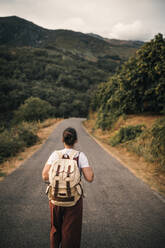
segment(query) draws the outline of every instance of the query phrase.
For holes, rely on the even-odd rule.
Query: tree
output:
[[[147,43],[141,48],[136,52],[135,56],[131,58],[126,62],[122,66],[108,82],[100,85],[97,90],[92,99],[92,108],[99,111],[98,118],[98,122],[100,127],[106,128],[111,125],[113,121],[115,121],[118,116],[122,114],[150,113],[160,114],[165,112],[165,41],[162,34],[157,34],[154,39]]]
[[[42,121],[47,118],[53,115],[54,108],[46,101],[39,99],[41,98],[33,97],[29,97],[25,102],[25,103],[20,106],[16,112],[15,110],[15,118],[14,118],[17,122],[22,121]]]

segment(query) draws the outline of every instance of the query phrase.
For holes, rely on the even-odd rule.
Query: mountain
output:
[[[88,33],[86,34],[92,37],[98,38],[99,39],[103,40],[105,39],[101,36],[97,34],[92,33]]]
[[[16,16],[11,16],[9,17],[0,17],[0,45],[19,46],[27,46],[53,49],[54,48],[65,49],[73,52],[88,59],[93,60],[97,60],[97,57],[107,55],[114,56],[118,56],[122,59],[125,59],[134,54],[136,50],[143,44],[139,43],[132,42],[122,41],[105,39],[100,36],[93,34],[85,34],[80,32],[76,32],[69,30],[51,30],[40,27],[35,24],[24,19],[20,18]],[[125,44],[123,49],[121,52],[121,48],[123,48],[123,44]]]
[[[37,47],[41,40],[42,40],[47,37],[46,36],[47,31],[45,29],[38,26],[34,24],[33,23],[23,19],[16,16],[13,16],[9,17],[0,17],[0,45],[4,45],[19,46],[30,46]]]
[[[68,117],[73,116],[82,117],[87,116],[91,97],[94,90],[99,83],[107,81],[115,72],[120,65],[132,55],[133,55],[141,44],[135,46],[135,42],[126,42],[127,46],[123,44],[124,41],[113,40],[111,42],[95,35],[84,34],[80,32],[76,32],[69,30],[49,30],[16,16],[2,17],[0,19],[0,107],[0,118],[2,121],[7,120],[6,124],[11,120],[16,110],[30,97],[37,97],[50,103],[54,108],[53,115],[59,117]]]
[[[142,46],[143,44],[144,46],[144,42],[142,41],[134,40],[136,41],[132,40],[134,41],[130,40],[121,40],[115,39],[103,38],[102,36],[92,33],[88,33],[88,35],[99,39],[103,40],[107,42],[112,46],[118,47],[116,46],[125,47],[131,47],[138,48]]]

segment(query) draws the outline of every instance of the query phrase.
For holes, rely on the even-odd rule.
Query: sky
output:
[[[45,28],[52,29],[68,29],[85,33],[94,33],[107,38],[111,38],[127,40],[138,40],[147,41],[153,38],[158,33],[165,34],[165,0],[0,0],[0,17],[15,15],[30,21]]]

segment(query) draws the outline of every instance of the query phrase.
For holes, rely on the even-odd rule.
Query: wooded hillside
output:
[[[117,67],[121,65],[131,54],[135,52],[140,45],[128,42],[129,46],[124,48],[123,45],[109,43],[104,40],[81,33],[68,30],[47,30],[19,17],[12,16],[0,18],[0,84],[0,116],[2,124],[12,119],[16,110],[30,97],[36,97],[49,103],[52,107],[50,112],[50,116],[62,117],[77,116],[87,116],[90,100],[91,93],[98,83],[107,81],[110,76],[113,75]]]
[[[164,170],[165,160],[165,80],[165,40],[162,34],[157,34],[154,39],[147,43],[136,52],[136,55],[123,64],[119,70],[112,76],[108,82],[100,84],[95,92],[94,91],[91,105],[92,111],[97,112],[97,117],[95,125],[93,126],[93,130],[100,128],[103,130],[110,130],[110,138],[108,142],[111,146],[115,146],[121,144],[125,147],[143,157],[148,161],[158,163]],[[136,125],[123,126],[119,123],[133,115],[134,117],[139,116],[157,116],[155,123],[150,127],[148,127],[143,123]]]
[[[124,63],[118,71],[112,76],[108,82],[99,85],[96,91],[93,96],[92,103],[92,109],[98,111],[98,126],[104,129],[111,127],[113,123],[120,115],[125,114],[137,114],[141,113],[156,114],[165,114],[165,41],[162,35],[158,33],[154,39],[147,43],[141,48],[136,52],[135,56],[131,57],[128,61]]]

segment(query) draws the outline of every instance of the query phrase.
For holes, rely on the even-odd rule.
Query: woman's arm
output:
[[[49,164],[45,164],[45,165],[42,172],[42,177],[44,181],[45,179],[45,181],[49,179],[49,173],[48,175],[51,165]]]
[[[82,169],[82,170],[84,177],[86,180],[86,181],[91,182],[94,180],[94,173],[92,168],[90,167],[85,167],[83,168]]]

